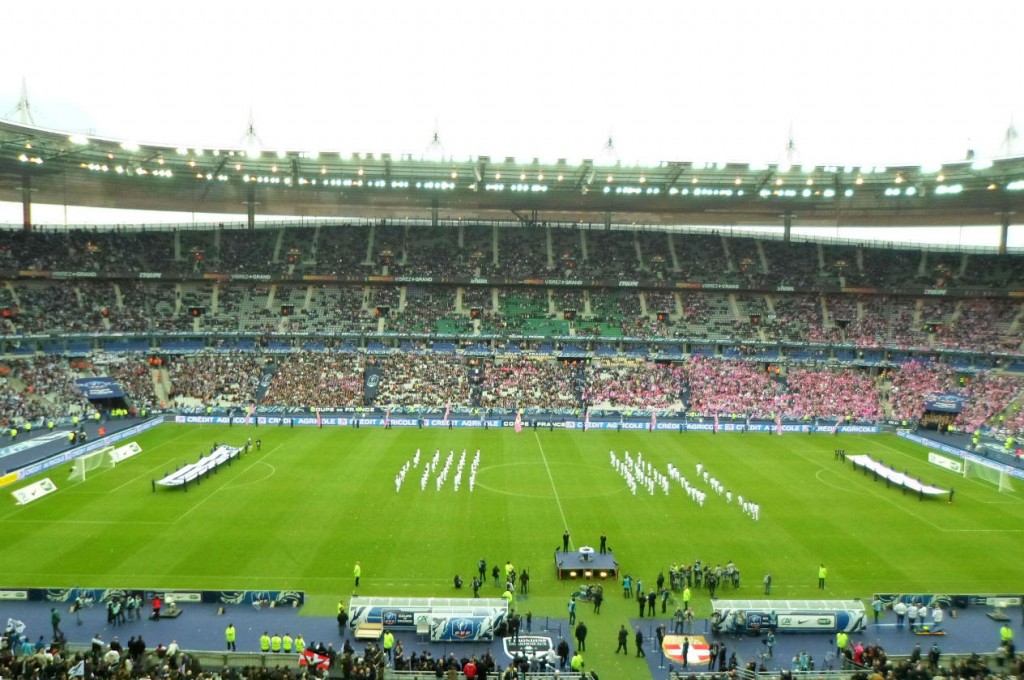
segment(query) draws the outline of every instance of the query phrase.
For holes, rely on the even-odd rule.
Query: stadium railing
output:
[[[234,668],[256,667],[263,668],[272,668],[280,666],[298,669],[300,655],[295,653],[228,652],[224,651],[212,651],[186,650],[182,649],[181,652],[198,661],[204,669],[229,667]],[[66,649],[73,653],[79,653],[88,654],[91,650],[91,643],[68,643]],[[145,659],[152,659],[156,654],[152,651],[147,651]]]

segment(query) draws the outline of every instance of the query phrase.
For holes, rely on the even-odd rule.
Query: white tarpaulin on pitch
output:
[[[929,495],[941,495],[948,494],[950,490],[927,485],[914,478],[890,468],[879,462],[872,459],[869,455],[868,454],[846,456],[856,467],[865,468],[872,471],[880,477],[888,480],[897,486],[901,486],[918,493]]]

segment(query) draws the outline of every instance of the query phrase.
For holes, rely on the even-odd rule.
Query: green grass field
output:
[[[335,429],[164,425],[137,438],[144,452],[112,469],[92,471],[85,482],[67,482],[70,465],[49,471],[60,491],[21,508],[5,493],[0,509],[4,548],[0,553],[0,585],[239,589],[302,589],[309,595],[306,614],[330,615],[337,600],[353,593],[352,566],[357,559],[363,564],[361,595],[456,596],[450,581],[456,572],[470,582],[479,558],[531,570],[531,596],[519,605],[539,616],[564,617],[571,584],[555,580],[552,555],[567,525],[574,545],[596,545],[603,530],[623,570],[649,584],[672,562],[736,563],[744,578],[739,591],[724,590],[725,597],[759,598],[764,572],[773,573],[773,598],[864,598],[875,592],[1017,592],[1024,577],[1019,551],[1024,532],[1024,493],[1000,493],[993,484],[964,478],[927,463],[925,449],[889,435],[764,435],[523,431]],[[669,495],[632,494],[609,463],[609,450],[640,452],[663,472],[670,461],[695,483],[694,465],[699,461],[730,490],[761,503],[761,519],[757,523],[713,493],[701,509],[674,485]],[[394,475],[419,447],[427,461],[435,449],[467,451],[482,450],[475,492],[453,490],[451,477],[441,492],[420,489],[421,468],[411,470],[400,493],[395,494]],[[151,490],[151,480],[208,450],[214,440],[241,445],[247,436],[262,437],[262,448],[187,490]],[[955,503],[905,495],[832,460],[834,448],[872,455],[942,487],[956,486]],[[613,671],[611,677],[648,677],[612,655],[615,630],[637,611],[614,584],[600,616],[583,609],[594,643],[589,667]],[[817,590],[817,567],[823,561],[829,568],[827,590]],[[708,614],[708,597],[703,592],[694,597],[698,615]],[[488,583],[481,594],[495,596],[499,591]]]

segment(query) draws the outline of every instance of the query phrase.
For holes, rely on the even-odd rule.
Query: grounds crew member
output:
[[[260,651],[264,653],[270,652],[271,644],[271,639],[266,630],[260,638]]]
[[[236,630],[232,623],[229,623],[228,627],[226,628],[225,635],[227,650],[230,651],[236,651]]]

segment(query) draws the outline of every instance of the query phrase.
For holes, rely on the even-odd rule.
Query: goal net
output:
[[[996,485],[1001,492],[1012,492],[1014,488],[1011,480],[1011,476],[1001,469],[969,457],[965,459],[964,477],[979,479]]]
[[[114,468],[115,462],[111,454],[115,447],[108,446],[91,453],[80,456],[74,459],[69,481],[84,481],[88,472],[103,468]]]

